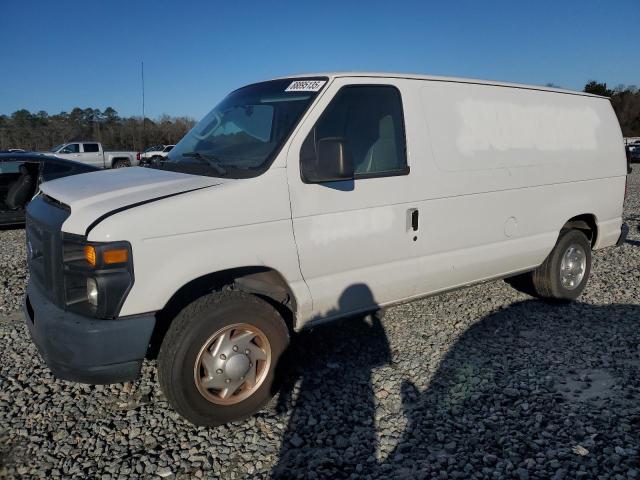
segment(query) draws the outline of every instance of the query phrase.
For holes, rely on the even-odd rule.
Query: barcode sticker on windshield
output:
[[[310,91],[314,92],[319,91],[326,82],[325,80],[302,80],[298,81],[294,81],[286,88],[285,92],[298,91]]]

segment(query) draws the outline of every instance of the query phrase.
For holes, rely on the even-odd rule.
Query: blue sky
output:
[[[607,82],[611,87],[621,83],[640,85],[640,0],[599,1],[591,0],[428,1],[406,2],[401,0],[323,1],[146,1],[92,0],[74,1],[0,0],[0,114],[7,114],[21,108],[57,113],[75,107],[114,108],[122,115],[141,115],[140,61],[145,60],[146,116],[156,117],[163,113],[201,117],[229,91],[246,83],[294,73],[345,70],[390,71],[460,76],[535,84],[553,83],[569,89],[581,89],[589,78]]]

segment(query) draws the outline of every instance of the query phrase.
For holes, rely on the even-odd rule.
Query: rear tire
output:
[[[213,426],[244,418],[258,412],[273,396],[274,373],[281,355],[289,345],[289,332],[282,318],[273,306],[259,297],[241,292],[223,291],[207,295],[196,300],[183,309],[173,321],[162,343],[158,357],[158,371],[161,388],[172,407],[181,415],[195,425]]]
[[[111,168],[122,168],[129,167],[131,166],[131,162],[129,160],[123,159],[118,159],[113,162],[113,167]]]
[[[578,230],[568,230],[561,233],[552,251],[542,264],[531,273],[531,278],[535,295],[541,298],[559,300],[575,300],[585,289],[591,269],[591,245],[584,233]]]

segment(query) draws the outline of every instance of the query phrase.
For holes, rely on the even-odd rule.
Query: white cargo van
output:
[[[592,250],[615,245],[626,235],[621,219],[626,177],[625,156],[620,128],[608,99],[577,92],[473,80],[394,74],[339,73],[278,79],[242,87],[227,96],[173,148],[166,161],[155,169],[141,168],[96,172],[46,183],[28,208],[27,228],[30,280],[25,301],[26,321],[44,359],[57,377],[91,384],[129,381],[138,377],[143,359],[157,351],[160,386],[175,409],[195,424],[213,425],[248,415],[262,407],[272,394],[274,368],[289,342],[289,331],[491,279],[525,274],[540,298],[573,300],[584,290],[590,271]]]

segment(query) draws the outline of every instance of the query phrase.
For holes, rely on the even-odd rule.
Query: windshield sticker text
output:
[[[294,91],[295,92],[306,91],[310,91],[314,92],[319,91],[326,82],[325,80],[300,80],[298,81],[294,81],[287,87],[285,91],[288,92]]]

